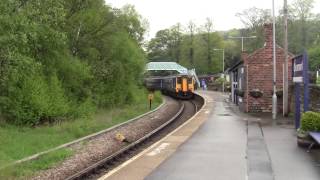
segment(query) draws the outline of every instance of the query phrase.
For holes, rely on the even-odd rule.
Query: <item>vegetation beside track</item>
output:
[[[139,115],[149,111],[149,105],[147,97],[147,92],[141,89],[135,97],[136,103],[121,106],[108,109],[101,109],[95,114],[90,117],[83,118],[75,120],[65,121],[52,125],[45,125],[34,128],[30,127],[19,127],[3,123],[0,124],[0,165],[3,166],[7,164],[39,152],[44,151],[57,146],[110,127],[128,120]],[[22,176],[28,176],[39,170],[46,169],[63,160],[70,155],[72,155],[71,151],[64,149],[45,155],[37,160],[29,162],[23,164],[0,170],[0,178],[10,179]],[[162,100],[160,92],[156,92],[152,108],[155,108],[160,105]]]
[[[104,0],[67,1],[63,0],[11,0],[1,2],[0,9],[0,115],[7,123],[19,126],[36,126],[84,117],[98,109],[127,104],[134,103],[136,89],[142,86],[141,77],[145,63],[145,54],[141,45],[146,27],[142,18],[136,11],[133,6],[128,5],[120,9],[113,8],[105,4]]]

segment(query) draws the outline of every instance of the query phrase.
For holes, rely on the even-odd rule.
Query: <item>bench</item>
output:
[[[318,144],[320,144],[320,132],[310,132],[309,134],[314,140],[314,142],[309,145],[307,152],[310,152],[311,148],[317,143]]]

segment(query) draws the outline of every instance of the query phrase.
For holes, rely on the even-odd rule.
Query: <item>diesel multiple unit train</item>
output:
[[[178,75],[162,77],[153,77],[145,78],[144,85],[145,83],[146,88],[153,91],[156,90],[161,90],[163,94],[165,94],[181,99],[189,99],[193,98],[195,87],[195,81],[193,77],[193,76],[181,74]]]

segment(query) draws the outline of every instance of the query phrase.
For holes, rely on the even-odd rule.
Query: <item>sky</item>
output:
[[[207,17],[213,20],[214,25],[214,29],[218,31],[223,30],[228,30],[234,28],[241,28],[243,25],[240,20],[235,14],[249,8],[254,7],[266,9],[272,9],[272,0],[105,0],[107,5],[108,4],[114,7],[121,8],[123,5],[128,4],[134,5],[136,9],[149,23],[149,32],[147,35],[147,39],[154,37],[156,32],[162,29],[168,28],[179,22],[183,25],[186,25],[191,20],[198,25],[204,24]],[[283,0],[275,0],[275,11],[278,12],[283,6]],[[316,13],[320,13],[320,0],[315,0],[313,12]],[[292,0],[288,0],[288,5],[294,1]]]

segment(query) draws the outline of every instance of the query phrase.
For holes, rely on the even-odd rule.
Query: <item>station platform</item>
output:
[[[261,119],[246,115],[235,110],[232,104],[226,101],[227,95],[221,93],[208,91],[199,91],[198,93],[204,97],[206,102],[203,108],[194,116],[182,126],[159,141],[152,146],[99,179],[120,180],[139,180],[143,179],[152,180],[187,180],[202,179],[229,180],[307,180],[320,180],[320,167],[316,166],[317,156],[320,150],[309,153],[296,146],[295,130],[291,128],[278,126],[266,123],[261,123]]]

